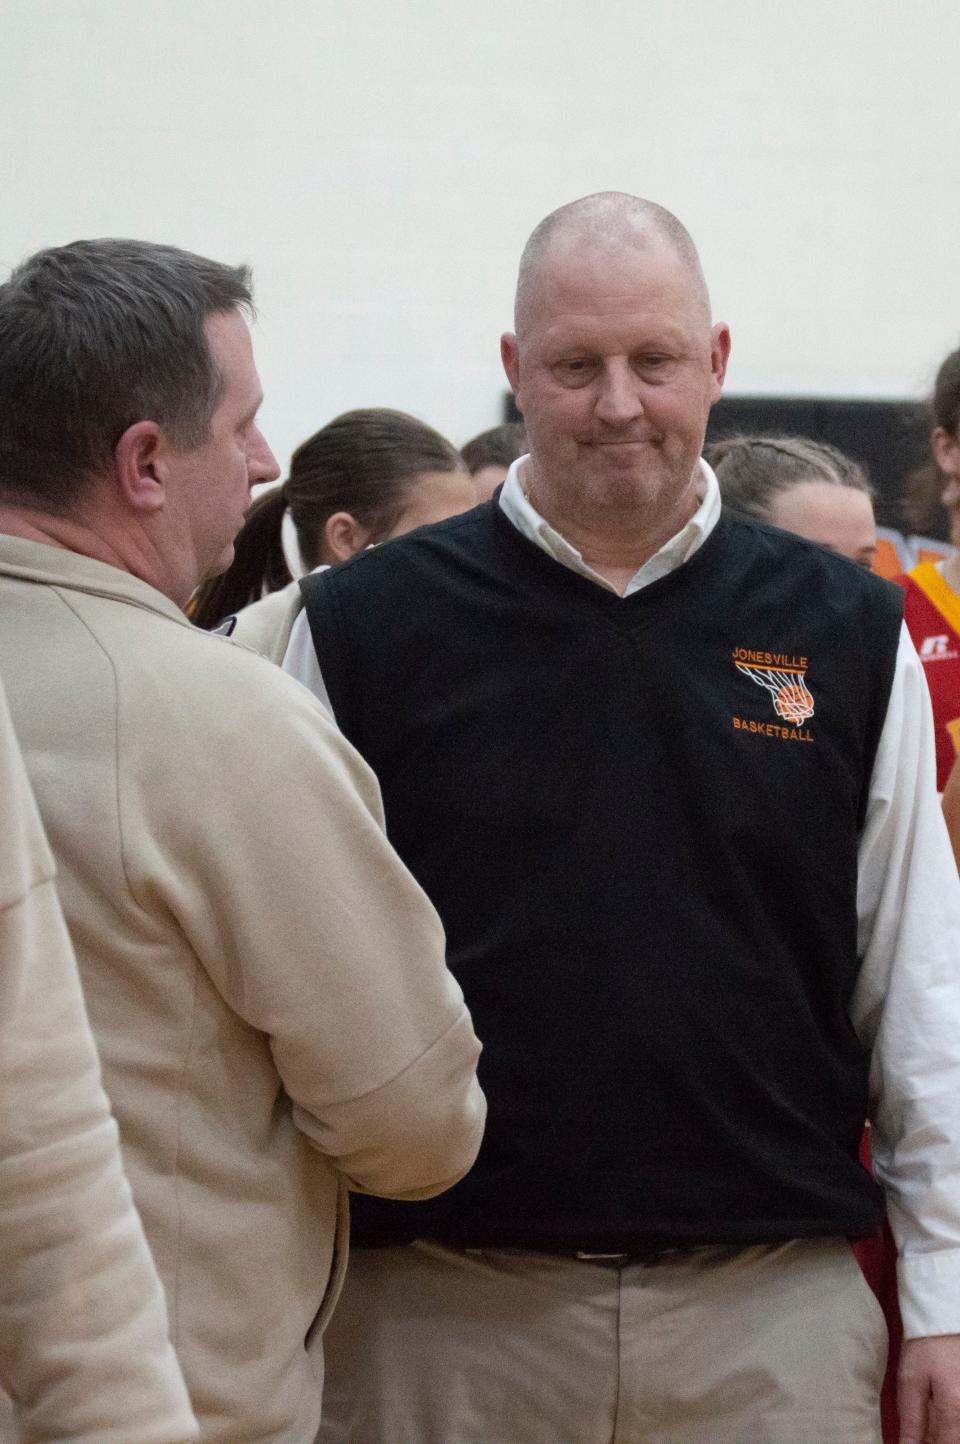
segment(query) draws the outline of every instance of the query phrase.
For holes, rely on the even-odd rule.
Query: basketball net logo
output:
[[[735,661],[737,669],[757,684],[771,693],[776,714],[792,726],[796,727],[814,715],[814,698],[805,684],[805,671],[800,669],[750,665]]]

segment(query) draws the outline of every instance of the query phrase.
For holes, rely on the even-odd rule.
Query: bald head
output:
[[[651,252],[666,249],[676,257],[689,279],[690,295],[709,326],[710,302],[697,251],[687,230],[671,212],[651,201],[620,192],[601,192],[576,200],[553,211],[534,229],[521,256],[515,302],[515,330],[520,337],[526,329],[540,279],[553,263],[573,253],[589,250],[619,254],[628,249]]]

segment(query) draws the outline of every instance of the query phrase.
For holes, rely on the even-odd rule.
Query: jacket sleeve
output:
[[[164,1297],[122,1169],[117,1131],[100,1080],[99,1066],[83,1003],[77,969],[55,891],[52,862],[0,692],[0,795],[4,800],[0,844],[0,1381],[13,1398],[20,1438],[26,1441],[67,1440],[77,1444],[167,1444],[196,1437],[196,1425],[168,1335]]]
[[[470,1168],[480,1145],[486,1106],[475,1075],[480,1048],[459,987],[446,967],[444,933],[434,908],[386,840],[378,785],[371,771],[306,690],[260,659],[244,657],[258,684],[243,713],[242,736],[230,767],[220,768],[218,790],[203,789],[210,830],[198,835],[196,855],[184,857],[181,922],[226,1002],[247,1022],[267,1035],[298,1126],[317,1148],[334,1159],[354,1187],[392,1198],[427,1198],[452,1185]],[[189,876],[203,878],[190,897]]]

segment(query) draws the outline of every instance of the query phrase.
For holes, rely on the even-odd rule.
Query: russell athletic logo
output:
[[[790,741],[809,742],[813,740],[809,729],[804,730],[801,725],[814,716],[815,706],[814,698],[805,680],[808,659],[804,656],[760,651],[739,647],[731,655],[737,670],[770,693],[774,712],[782,723],[759,723],[753,720],[733,717],[733,725],[737,729]]]
[[[947,634],[928,636],[924,638],[919,648],[919,655],[923,663],[956,659],[958,655],[957,651],[949,647],[950,640]]]

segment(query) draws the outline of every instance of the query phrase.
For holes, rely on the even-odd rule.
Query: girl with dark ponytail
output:
[[[261,650],[270,651],[268,634],[281,625],[282,617],[295,600],[296,587],[283,548],[283,520],[289,510],[304,571],[344,560],[365,547],[466,510],[476,503],[471,481],[459,452],[434,429],[404,412],[382,409],[358,409],[342,414],[302,443],[292,455],[287,481],[257,498],[234,545],[234,560],[225,574],[204,584],[195,599],[190,615],[196,625],[209,630],[229,615],[241,613],[234,635]]]

